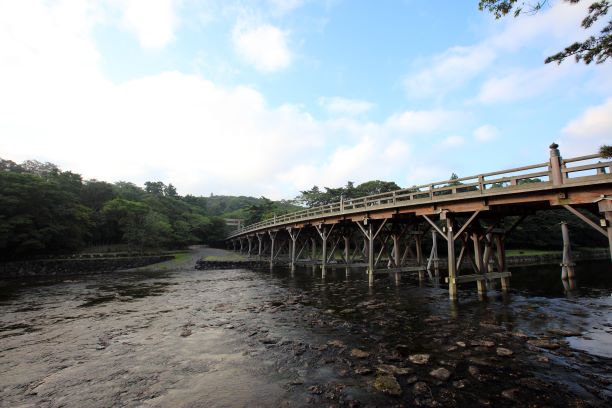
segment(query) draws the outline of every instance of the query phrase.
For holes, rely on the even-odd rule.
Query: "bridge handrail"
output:
[[[492,190],[496,192],[504,189],[521,188],[535,188],[545,185],[552,185],[553,176],[550,162],[536,164],[475,175],[414,186],[393,191],[342,200],[342,201],[305,209],[281,215],[243,227],[231,234],[229,238],[248,232],[256,231],[264,227],[287,224],[293,221],[304,221],[324,214],[337,215],[354,212],[361,208],[375,207],[380,208],[393,207],[399,202],[403,203],[407,201],[423,202],[450,198],[447,196],[472,194],[483,195]],[[601,174],[612,175],[612,161],[607,161],[567,167],[567,163],[574,163],[601,158],[599,153],[559,160],[560,169],[564,182],[574,180],[596,177]],[[597,174],[584,176],[570,177],[571,174],[595,169]],[[520,184],[521,180],[534,179],[538,183],[528,183]],[[545,170],[519,174],[511,174],[544,168]],[[498,178],[488,179],[495,176],[503,176]],[[602,169],[607,169],[608,173],[602,172]],[[465,181],[472,181],[469,183],[461,184]]]

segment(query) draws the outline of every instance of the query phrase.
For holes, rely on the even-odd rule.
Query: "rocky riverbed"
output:
[[[371,289],[362,270],[331,270],[323,277],[317,268],[299,269],[293,273],[285,268],[196,271],[192,264],[171,270],[121,273],[76,278],[2,283],[0,299],[0,405],[41,407],[164,406],[204,407],[249,406],[497,406],[609,406],[612,402],[612,356],[608,345],[612,338],[610,279],[592,290],[587,279],[573,297],[532,292],[521,280],[507,298],[495,293],[480,302],[472,289],[463,291],[458,305],[449,304],[446,290],[404,279],[399,287],[384,276]]]

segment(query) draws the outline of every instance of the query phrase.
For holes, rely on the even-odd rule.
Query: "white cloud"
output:
[[[386,126],[391,129],[402,132],[411,133],[422,133],[431,132],[435,130],[448,128],[449,126],[456,125],[465,119],[465,115],[459,112],[444,110],[424,110],[420,111],[408,111],[392,115],[386,122]]]
[[[407,75],[404,80],[404,86],[409,97],[432,97],[442,95],[459,88],[475,77],[489,66],[494,60],[496,56],[495,51],[485,46],[474,46],[472,47],[454,47],[440,54],[433,57],[432,60],[427,62],[428,67],[417,72]]]
[[[553,87],[560,80],[581,68],[570,64],[564,64],[560,66],[555,65],[544,65],[534,69],[518,69],[506,75],[489,78],[482,86],[475,100],[481,103],[488,103],[511,102],[539,95]]]
[[[302,6],[305,2],[305,0],[267,0],[268,3],[273,13],[281,15],[291,12]]]
[[[612,98],[608,98],[603,104],[586,109],[578,118],[574,119],[567,124],[562,131],[563,136],[559,143],[562,151],[565,155],[590,154],[595,153],[593,146],[599,146],[605,144],[611,144],[612,138]]]
[[[279,71],[286,68],[291,64],[292,56],[287,44],[287,32],[282,31],[278,28],[268,24],[264,24],[253,28],[248,28],[242,27],[242,24],[238,24],[233,31],[233,42],[235,50],[242,59],[253,66],[260,72],[269,73]]]
[[[456,147],[464,144],[465,143],[465,139],[461,136],[457,135],[451,135],[446,138],[441,142],[442,146],[447,147]]]
[[[454,47],[419,61],[414,70],[404,77],[404,87],[409,97],[440,97],[464,87],[472,81],[478,79],[493,69],[496,63],[506,55],[525,48],[534,48],[540,50],[543,54],[538,64],[542,63],[546,56],[554,53],[572,41],[585,35],[580,26],[580,22],[586,12],[587,4],[583,2],[576,5],[570,5],[565,2],[557,2],[550,8],[532,16],[523,16],[517,19],[509,18],[504,21],[494,21],[495,26],[502,26],[501,30],[478,43],[470,46]],[[549,67],[531,72],[516,72],[490,79],[481,92],[479,100],[485,102],[500,101],[532,96],[540,92],[554,81],[558,81],[570,71],[566,70],[550,78],[545,75],[550,72]],[[525,88],[512,88],[513,84],[522,85],[528,80],[530,76],[546,80],[544,86],[537,85]],[[503,91],[510,90],[509,97],[503,98]]]
[[[482,142],[486,142],[494,140],[499,137],[499,132],[496,127],[492,125],[488,124],[481,126],[474,130],[474,138],[478,141]]]
[[[171,42],[174,38],[174,33],[179,24],[179,19],[177,11],[180,1],[178,0],[111,0],[111,3],[121,11],[122,17],[121,24],[128,30],[133,32],[138,39],[142,47],[151,49],[162,48]]]
[[[343,115],[354,116],[365,113],[372,109],[375,105],[370,102],[357,99],[351,99],[339,97],[321,97],[318,101],[321,106],[326,109],[329,113],[337,115]]]

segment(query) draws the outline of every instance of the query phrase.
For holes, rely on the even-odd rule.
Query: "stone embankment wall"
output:
[[[30,277],[39,276],[43,277],[48,276],[60,276],[77,275],[108,272],[139,267],[173,259],[174,257],[170,255],[158,255],[156,256],[147,256],[101,259],[85,259],[41,260],[10,262],[0,264],[0,279]]]

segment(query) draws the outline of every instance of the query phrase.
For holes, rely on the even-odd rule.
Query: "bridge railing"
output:
[[[246,233],[256,231],[270,227],[278,226],[330,216],[361,212],[370,209],[383,209],[422,203],[449,200],[471,196],[493,195],[518,189],[522,190],[541,189],[554,185],[555,176],[553,172],[557,171],[562,184],[570,184],[602,178],[612,179],[612,161],[600,161],[601,157],[598,153],[566,159],[551,155],[551,161],[476,175],[414,186],[408,188],[356,198],[346,199],[333,203],[281,215],[246,226],[232,233],[229,238]]]

